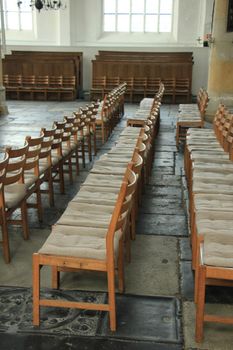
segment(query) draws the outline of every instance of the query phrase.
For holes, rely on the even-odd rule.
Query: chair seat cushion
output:
[[[92,174],[103,174],[124,175],[124,174],[126,170],[126,165],[123,164],[120,168],[120,164],[116,163],[115,162],[115,167],[114,164],[108,165],[100,164],[95,164],[91,171],[89,172]]]
[[[233,268],[233,231],[232,231],[228,233],[230,234],[225,233],[223,234],[219,234],[218,238],[215,234],[210,234],[205,237],[204,248],[204,263],[207,265],[219,267]]]
[[[80,227],[64,226],[60,226],[56,225],[53,229],[47,240],[39,251],[40,254],[45,254],[69,257],[84,258],[91,259],[106,260],[106,240],[102,231],[100,236],[99,231],[93,228],[87,229]],[[119,246],[119,242],[121,237],[121,231],[116,231],[114,239],[114,248],[115,256],[117,257],[118,250]],[[107,231],[106,229],[105,234],[106,236]]]
[[[20,184],[16,183],[18,184],[13,184],[4,186],[5,204],[7,208],[11,208],[17,206],[23,199],[26,195],[26,188],[27,188],[25,184]]]
[[[115,205],[115,204],[117,200],[118,194],[112,193],[111,191],[109,192],[102,192],[100,189],[99,192],[89,191],[85,191],[85,186],[82,191],[82,188],[72,200],[73,201],[77,201],[80,203],[87,203],[91,204],[91,203],[95,204],[108,205]]]

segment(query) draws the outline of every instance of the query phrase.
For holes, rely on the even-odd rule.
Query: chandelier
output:
[[[65,9],[66,7],[66,3],[63,2],[65,1],[59,0],[31,0],[29,5],[32,9],[36,8],[39,11],[43,9],[46,10],[54,10]],[[22,1],[18,1],[17,4],[20,9],[22,2]]]

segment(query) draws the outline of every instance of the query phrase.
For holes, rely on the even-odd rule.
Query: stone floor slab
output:
[[[164,174],[173,175],[174,173],[174,168],[170,166],[157,166],[153,165],[151,172],[151,176],[156,177],[158,175]]]
[[[181,181],[180,176],[172,175],[161,174],[160,176],[152,177],[149,178],[149,185],[167,186],[175,186],[180,188],[181,184]]]
[[[183,236],[187,235],[186,219],[184,216],[172,215],[162,215],[144,214],[140,214],[137,225],[137,234],[148,234],[172,236]]]
[[[131,263],[126,265],[125,269],[126,293],[141,295],[147,295],[154,296],[159,295],[168,296],[175,295],[179,292],[177,255],[178,257],[177,248],[177,239],[174,237],[168,237],[152,236],[138,235],[135,242],[132,242],[132,254]]]
[[[194,298],[194,275],[193,273],[191,261],[181,261],[180,263],[181,283],[181,293],[182,297],[188,300],[192,301]]]
[[[155,150],[154,159],[174,159],[174,152],[171,151],[163,152],[164,151],[160,152],[156,151]]]
[[[158,197],[156,196],[160,197],[173,198],[177,199],[178,203],[181,199],[182,195],[181,190],[179,187],[171,186],[149,186],[151,185],[147,186],[145,190],[145,194],[148,195]]]
[[[154,160],[153,167],[173,167],[174,165],[174,159],[170,158],[155,158]]]
[[[174,145],[169,145],[157,144],[157,142],[155,148],[156,152],[176,152],[177,150],[176,146]]]
[[[157,197],[153,197],[149,195],[143,195],[142,200],[142,204],[140,208],[140,213],[151,214],[162,214],[167,215],[165,214],[172,215],[185,215],[183,208],[180,201],[175,198]]]
[[[203,343],[196,343],[194,338],[195,330],[195,304],[192,302],[184,302],[183,306],[184,336],[185,344],[184,349],[187,350],[193,349],[204,350],[232,350],[233,338],[233,331],[232,325],[221,324],[213,323],[205,323],[204,328],[204,339]],[[233,305],[206,304],[207,311],[211,314],[219,314],[232,317],[233,313]]]
[[[25,350],[29,349],[42,350],[59,350],[57,349],[66,350],[116,350],[182,350],[182,345],[178,344],[167,344],[150,342],[136,341],[124,341],[116,339],[94,338],[93,337],[87,338],[76,336],[63,337],[33,334],[12,334],[9,336],[8,334],[0,333],[0,338],[1,348],[4,350]]]
[[[181,260],[186,260],[191,261],[192,257],[192,253],[190,243],[190,239],[189,237],[187,238],[180,238],[179,240],[180,252],[180,256]]]
[[[100,334],[110,336],[114,338],[129,339],[141,340],[143,341],[148,340],[158,342],[165,341],[163,342],[179,343],[181,342],[180,333],[180,322],[179,317],[180,309],[178,300],[174,298],[150,297],[129,296],[119,295],[117,297],[117,316],[118,324],[117,331],[114,333],[109,331],[109,327],[107,325],[107,317],[105,317],[103,326],[100,330]]]

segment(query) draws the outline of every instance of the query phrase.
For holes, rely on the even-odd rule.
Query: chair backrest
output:
[[[8,161],[6,175],[4,182],[4,185],[7,185],[12,184],[17,182],[19,183],[23,183],[24,181],[23,173],[24,169],[24,164],[25,166],[27,152],[29,147],[27,143],[26,142],[24,146],[23,147],[15,149],[10,148],[12,147],[7,147],[5,151],[9,158],[9,163]]]
[[[75,89],[76,85],[76,77],[74,76],[63,76],[62,83],[62,87],[64,88]]]
[[[8,75],[8,84],[9,88],[10,86],[14,87],[21,86],[22,84],[22,76],[20,75]]]
[[[43,137],[43,139],[41,145],[41,149],[39,155],[39,159],[47,159],[49,165],[50,163],[50,166],[52,162],[51,159],[51,154],[52,146],[56,129],[56,128],[48,130],[44,128],[41,129],[41,134]]]
[[[36,87],[43,87],[41,88],[45,87],[44,88],[48,87],[49,83],[49,79],[48,75],[44,75],[46,76],[36,76],[35,83]]]
[[[105,89],[106,85],[106,76],[99,76],[101,77],[97,77],[93,78],[92,83],[92,88],[96,88]]]
[[[3,202],[2,193],[3,193],[2,189],[3,191],[5,176],[6,178],[7,165],[9,161],[9,157],[8,154],[5,154],[4,158],[1,160],[0,161],[0,195],[0,208],[2,208],[4,203]]]
[[[61,88],[62,86],[63,81],[63,77],[61,76],[49,76],[49,87],[52,88]]]
[[[42,145],[43,138],[42,134],[41,136],[33,138],[31,136],[27,136],[25,139],[25,144],[28,144],[28,150],[26,156],[26,161],[24,167],[24,171],[30,170],[34,169],[34,173],[38,178],[39,174],[39,157]]]
[[[135,191],[137,178],[135,174],[132,172],[132,168],[133,164],[129,163],[125,173],[123,181],[120,189],[118,197],[112,216],[108,229],[106,237],[107,256],[107,260],[114,263],[114,237],[117,230],[123,229],[123,227],[127,218],[126,215],[129,208],[131,204],[125,198]],[[123,205],[125,201],[126,205]]]
[[[147,90],[150,91],[154,91],[155,94],[159,89],[161,81],[160,78],[147,78]]]
[[[24,87],[28,87],[33,88],[35,85],[35,75],[31,75],[27,76],[22,76],[22,86]]]

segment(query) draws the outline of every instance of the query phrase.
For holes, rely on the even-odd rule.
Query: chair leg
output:
[[[10,263],[11,258],[10,257],[9,241],[8,232],[8,228],[7,221],[5,217],[4,212],[2,214],[2,235],[3,253],[4,259],[6,263]]]
[[[60,193],[63,194],[65,193],[64,178],[63,164],[61,162],[59,165],[59,170],[58,168],[59,174],[60,189]]]
[[[119,243],[119,248],[118,265],[118,288],[120,293],[123,293],[125,289],[124,276],[124,243],[122,238]]]
[[[49,200],[50,206],[52,206],[53,208],[54,204],[54,191],[53,186],[52,175],[52,171],[50,167],[48,175],[48,184],[49,196]]]
[[[87,137],[88,149],[89,160],[91,163],[92,159],[92,151],[91,138],[91,134],[89,133]]]
[[[76,175],[79,175],[79,161],[78,152],[78,148],[76,148],[75,153],[74,157],[75,155],[75,161],[76,163],[75,162],[76,170]]]
[[[203,339],[204,316],[205,298],[205,291],[206,269],[203,265],[198,267],[199,270],[198,275],[199,275],[198,282],[198,286],[197,291],[198,289],[197,297],[196,316],[196,327],[195,336],[196,342],[201,342]]]
[[[38,219],[41,223],[43,220],[42,204],[41,198],[41,195],[40,188],[39,183],[36,191],[37,203],[37,211]]]
[[[39,303],[40,299],[40,272],[39,259],[38,254],[34,254],[33,257],[33,325],[35,326],[39,326],[40,322],[40,307]]]
[[[52,288],[55,289],[59,289],[60,283],[60,270],[59,272],[57,266],[52,266]]]
[[[21,205],[21,214],[22,220],[23,234],[23,238],[26,240],[30,239],[29,238],[28,220],[27,215],[27,208],[26,199]]]
[[[71,154],[68,160],[68,167],[69,177],[70,183],[73,183],[73,178],[72,165],[72,161]]]
[[[108,285],[108,295],[109,311],[110,327],[111,331],[115,331],[116,329],[116,311],[115,292],[115,285],[114,266],[114,262],[112,262],[111,266],[109,266],[107,271]]]

